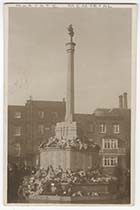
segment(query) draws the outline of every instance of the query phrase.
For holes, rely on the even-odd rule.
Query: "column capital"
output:
[[[66,51],[69,52],[74,51],[74,49],[76,45],[74,42],[69,42],[65,44],[66,48]]]

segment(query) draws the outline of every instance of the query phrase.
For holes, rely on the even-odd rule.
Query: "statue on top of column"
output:
[[[74,35],[73,27],[72,24],[70,24],[67,29],[68,29],[68,34],[70,35],[70,39],[72,43],[72,38]]]

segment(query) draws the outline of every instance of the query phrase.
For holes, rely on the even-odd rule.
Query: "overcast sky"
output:
[[[92,113],[95,108],[111,108],[118,107],[118,96],[124,92],[128,92],[128,100],[130,108],[131,76],[131,9],[120,9],[116,8],[110,9],[80,9],[56,8],[58,9],[46,8],[10,8],[9,13],[9,39],[8,78],[9,76],[8,85],[8,101],[9,104],[24,104],[30,95],[36,100],[62,100],[66,95],[67,54],[66,53],[65,44],[69,39],[67,32],[67,26],[72,23],[74,28],[75,35],[74,40],[76,44],[75,53],[75,108],[77,113]]]

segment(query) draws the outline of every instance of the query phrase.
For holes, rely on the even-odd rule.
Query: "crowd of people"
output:
[[[48,141],[44,141],[42,144],[41,142],[40,149],[44,149],[48,147],[53,147],[64,148],[62,149],[67,148],[71,148],[80,150],[84,149],[85,150],[89,149],[92,150],[98,149],[97,150],[101,149],[98,147],[100,146],[95,143],[89,141],[85,143],[86,142],[82,142],[79,138],[69,140],[65,139],[60,139],[60,140],[55,137],[50,137]]]
[[[85,171],[86,170],[79,170],[73,171],[69,169],[65,170],[61,168],[61,166],[55,169],[50,165],[47,169],[39,169],[35,171],[32,171],[31,175],[27,175],[23,177],[22,183],[20,185],[18,189],[18,198],[21,200],[28,199],[29,194],[30,195],[46,195],[75,196],[91,195],[98,196],[98,192],[90,192],[78,191],[80,190],[75,191],[73,186],[76,185],[89,185],[93,184],[117,182],[117,177],[106,175],[102,173],[102,169],[100,168],[89,168]]]
[[[23,164],[19,165],[21,164],[12,163],[8,163],[8,181],[7,179],[8,186],[7,193],[8,191],[7,197],[8,203],[14,202],[14,203],[18,201],[18,194],[17,194],[19,187],[24,179],[24,177],[29,176],[27,177],[31,176],[32,173],[35,173],[36,169],[37,168],[29,167],[28,165],[28,167]]]

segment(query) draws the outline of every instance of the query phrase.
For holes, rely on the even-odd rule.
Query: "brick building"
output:
[[[36,163],[36,155],[38,150],[38,146],[49,137],[53,135],[54,135],[54,127],[56,123],[57,122],[61,121],[64,119],[65,109],[65,102],[63,101],[58,102],[52,101],[35,101],[30,99],[26,102],[25,106],[21,106],[9,105],[8,108],[8,152],[9,160],[12,161],[16,160],[16,162],[20,164],[22,163],[31,165],[35,165]]]
[[[100,158],[100,162],[104,169],[108,172],[110,171],[112,174],[112,172],[117,165],[121,168],[129,168],[129,161],[130,141],[130,110],[128,109],[96,109],[94,113],[94,129],[95,127],[94,134],[94,138],[96,141],[100,146],[100,154],[99,152]]]
[[[12,161],[20,162],[26,155],[26,147],[27,143],[26,132],[26,111],[25,106],[10,105],[9,107],[8,105],[8,158]]]
[[[26,102],[25,106],[8,106],[8,150],[9,160],[30,165],[34,165],[38,164],[38,156],[37,158],[38,147],[42,142],[47,140],[49,137],[54,135],[55,128],[56,122],[63,122],[65,115],[65,100],[59,102],[51,101],[35,101],[31,99]],[[91,141],[98,144],[100,147],[99,157],[100,165],[106,170],[112,172],[117,166],[123,168],[129,168],[130,138],[130,122],[131,114],[130,109],[127,108],[127,96],[124,92],[123,96],[119,96],[119,108],[107,109],[96,109],[93,114],[74,114],[74,119],[77,123],[79,136],[82,141]]]

